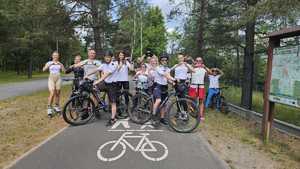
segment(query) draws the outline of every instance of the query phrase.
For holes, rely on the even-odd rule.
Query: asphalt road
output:
[[[42,79],[38,80],[35,80],[23,82],[12,83],[0,85],[0,100],[3,100],[8,98],[22,95],[26,95],[34,92],[47,89],[48,85],[48,79]],[[69,83],[71,82],[63,82],[63,84]]]
[[[69,127],[55,137],[44,144],[31,153],[20,160],[11,167],[11,169],[225,169],[229,168],[212,150],[209,145],[199,132],[191,134],[179,134],[171,131],[164,127],[157,129],[153,129],[150,125],[142,126],[131,123],[125,120],[112,127],[105,127],[106,120],[98,120],[87,125],[75,127]],[[128,136],[141,136],[143,133],[146,134],[145,139],[139,138],[128,138]],[[111,141],[120,140],[119,144]],[[121,136],[126,136],[121,140]],[[114,149],[112,145],[116,145]]]

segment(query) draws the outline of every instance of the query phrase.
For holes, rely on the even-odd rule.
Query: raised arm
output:
[[[203,67],[207,72],[209,75],[213,73],[212,72],[211,69],[210,69],[204,65],[203,66]]]
[[[217,70],[220,74],[220,76],[223,76],[224,74],[224,72],[218,68],[216,68]]]

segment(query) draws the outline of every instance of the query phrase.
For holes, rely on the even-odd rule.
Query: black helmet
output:
[[[165,59],[169,60],[169,58],[168,54],[165,53],[160,56],[160,62],[163,58],[167,58]]]
[[[153,55],[151,51],[149,50],[146,51],[146,56],[148,57],[152,57]]]
[[[105,51],[104,53],[104,57],[107,56],[113,57],[113,52],[109,51]]]

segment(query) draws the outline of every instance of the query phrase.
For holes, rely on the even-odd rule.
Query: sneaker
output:
[[[57,105],[56,104],[53,108],[55,112],[59,113],[60,111],[61,113],[61,110],[59,106]]]
[[[160,120],[160,124],[161,123],[165,125],[168,125],[168,121],[164,118],[161,118]]]
[[[51,118],[52,118],[52,110],[51,106],[48,106],[47,111],[48,117]]]
[[[116,119],[111,119],[107,122],[106,126],[112,126],[116,121]]]

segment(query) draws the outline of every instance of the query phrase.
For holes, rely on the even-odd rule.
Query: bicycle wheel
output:
[[[189,133],[193,131],[193,130],[197,128],[200,122],[199,111],[199,109],[197,105],[193,100],[185,98],[180,98],[180,99],[173,101],[168,108],[168,112],[167,117],[169,122],[169,126],[174,130],[177,132],[182,133]]]
[[[94,116],[95,108],[95,106],[93,102],[90,98],[85,98],[80,96],[76,96],[72,98],[65,104],[65,105],[63,109],[62,115],[65,122],[69,124],[74,126],[81,125],[88,123]]]
[[[228,114],[229,113],[229,109],[224,97],[225,96],[221,96],[220,99],[220,111],[225,114]]]
[[[119,119],[123,119],[127,118],[130,110],[132,98],[132,95],[130,93],[126,92],[122,92],[118,97],[117,102],[117,118]],[[128,97],[128,101],[126,101],[126,94]]]
[[[139,124],[143,124],[147,122],[151,119],[152,111],[152,101],[151,97],[146,94],[141,93],[137,93],[132,99],[132,107],[130,112],[129,110],[129,116],[131,120],[135,123]]]

